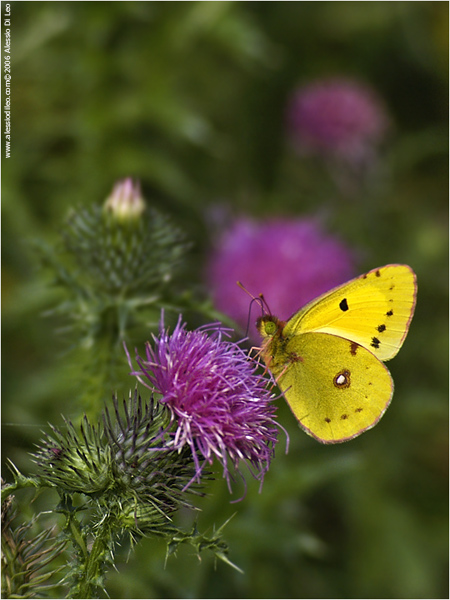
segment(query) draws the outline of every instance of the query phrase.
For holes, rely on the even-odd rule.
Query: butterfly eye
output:
[[[276,317],[271,316],[268,316],[257,319],[257,328],[263,336],[274,336],[277,332],[280,322]]]

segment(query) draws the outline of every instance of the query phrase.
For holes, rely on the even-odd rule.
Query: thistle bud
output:
[[[140,294],[149,297],[149,292],[155,294],[160,287],[170,281],[186,250],[186,244],[180,231],[167,217],[155,209],[145,205],[138,184],[134,184],[130,178],[117,183],[103,206],[95,205],[89,208],[73,210],[63,231],[65,247],[76,263],[77,275],[83,288],[89,286],[89,295],[96,291],[102,295],[124,298]]]
[[[102,498],[102,509],[115,516],[116,527],[142,531],[160,529],[168,525],[171,515],[181,506],[192,506],[185,497],[184,491],[195,475],[194,461],[190,449],[179,452],[172,442],[170,410],[166,407],[152,401],[145,403],[135,394],[120,412],[117,397],[113,398],[113,416],[106,407],[103,416],[103,422],[94,428],[85,417],[78,433],[72,423],[66,420],[67,430],[64,434],[54,427],[33,457],[38,466],[38,475],[49,485],[67,493],[82,493],[95,499]],[[194,486],[189,492],[200,493]]]
[[[56,528],[45,529],[37,533],[39,517],[33,518],[29,523],[23,524],[18,517],[15,500],[12,496],[8,496],[2,504],[1,565],[1,585],[2,597],[11,598],[48,597],[48,592],[57,586],[55,575],[59,574],[62,568],[56,560],[63,551],[66,545],[66,541],[57,535]]]
[[[38,451],[34,455],[34,461],[39,466],[38,474],[50,485],[67,492],[78,492],[88,494],[98,493],[106,490],[112,485],[111,470],[111,451],[102,441],[102,436],[99,428],[93,427],[85,417],[78,434],[73,424],[65,419],[67,430],[64,434],[51,424],[52,433],[47,435]]]
[[[124,222],[138,218],[142,215],[146,207],[145,201],[142,197],[139,183],[134,183],[130,177],[124,180],[117,182],[114,187],[112,192],[105,202],[104,207],[104,211],[110,214],[119,221]]]

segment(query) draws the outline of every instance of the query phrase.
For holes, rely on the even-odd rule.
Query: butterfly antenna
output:
[[[250,325],[251,312],[253,303],[254,301],[258,301],[258,299],[253,296],[243,285],[240,281],[236,281],[237,285],[252,298],[251,302],[249,306],[248,314],[247,323],[245,334],[246,337],[248,337]]]
[[[262,293],[261,293],[256,297],[247,290],[243,284],[239,281],[237,281],[237,284],[243,291],[249,295],[252,300],[249,306],[246,334],[248,336],[249,329],[250,325],[251,312],[253,303],[256,302],[259,304],[261,311],[261,316],[264,316],[265,313],[271,314],[270,309]]]

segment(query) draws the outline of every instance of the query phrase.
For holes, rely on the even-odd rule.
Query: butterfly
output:
[[[374,426],[384,414],[393,396],[394,385],[391,375],[384,362],[393,358],[399,351],[408,332],[416,304],[417,280],[414,271],[407,265],[391,264],[373,270],[331,290],[305,305],[286,322],[269,313],[258,319],[256,325],[263,339],[261,354],[267,367],[272,373],[301,427],[310,435],[325,444],[344,442],[352,439]]]

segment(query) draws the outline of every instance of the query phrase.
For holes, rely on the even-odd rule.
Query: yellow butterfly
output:
[[[300,426],[309,434],[322,443],[337,443],[352,439],[375,425],[386,411],[393,394],[394,384],[388,369],[383,363],[397,354],[407,334],[416,304],[417,286],[415,273],[408,265],[391,264],[375,269],[328,292],[309,303],[285,322],[272,315],[265,315],[257,320],[257,327],[263,338],[261,353],[266,364],[273,374]]]

